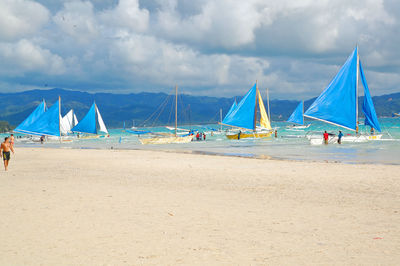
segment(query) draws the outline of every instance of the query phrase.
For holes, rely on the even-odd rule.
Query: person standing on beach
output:
[[[5,171],[7,171],[8,170],[8,166],[10,158],[10,149],[14,155],[14,150],[9,140],[9,137],[5,137],[5,139],[3,143],[1,143],[0,151],[2,151],[2,154],[4,163]]]
[[[11,145],[13,148],[14,142],[14,136],[12,133],[9,139]]]
[[[328,144],[329,135],[326,130],[323,135],[324,139],[324,143],[327,144]]]
[[[343,135],[342,131],[339,131],[338,138],[338,144],[341,144],[341,142]]]

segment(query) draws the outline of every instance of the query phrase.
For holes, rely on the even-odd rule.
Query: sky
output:
[[[111,0],[64,0],[0,0],[0,93],[36,89],[60,88],[92,92],[135,93],[140,92],[161,92],[170,93],[175,84],[186,94],[225,97],[244,95],[257,80],[261,91],[269,90],[270,98],[300,100],[318,96],[329,83],[357,44],[360,56],[372,96],[400,92],[400,1],[394,0],[300,0]]]

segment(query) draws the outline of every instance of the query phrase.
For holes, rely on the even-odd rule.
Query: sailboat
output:
[[[72,108],[61,120],[61,128],[62,134],[67,135],[65,134],[71,133],[71,129],[78,124],[78,120]]]
[[[109,134],[101,115],[97,106],[95,102],[94,102],[88,112],[82,120],[70,130],[73,132],[78,133],[82,133],[91,134],[86,136],[80,137],[83,138],[96,138],[101,137],[98,132],[102,132],[108,135]]]
[[[44,101],[35,109],[33,113],[18,126],[14,131],[17,132],[29,135],[46,136],[47,138],[52,137],[56,137],[61,141],[62,132],[61,129],[61,118],[62,120],[60,109],[61,111],[61,98],[59,97],[58,101],[45,111],[45,105]]]
[[[305,129],[307,128],[312,124],[304,125],[304,115],[303,117],[304,109],[304,101],[301,101],[291,115],[287,121],[287,122],[295,124],[295,125],[290,127],[290,128],[295,129]]]
[[[229,126],[240,130],[238,133],[234,134],[229,133],[225,136],[229,139],[254,138],[261,138],[268,137],[272,134],[272,130],[269,119],[264,106],[263,101],[256,82],[254,85],[237,105],[237,107],[232,106],[231,109],[234,107],[234,109],[229,111],[221,123],[223,125]],[[259,123],[260,127],[257,129],[257,115],[258,109],[260,112],[260,119]]]
[[[358,131],[359,122],[358,113],[358,81],[360,75],[364,90],[364,100],[362,110],[365,116],[364,124],[369,126],[376,131],[381,132],[380,127],[372,100],[361,63],[358,53],[358,47],[356,47],[338,73],[326,88],[307,110],[304,114],[304,116],[351,130],[356,132],[356,136],[344,136],[342,141],[365,141],[375,139],[380,139],[383,135],[360,135]],[[322,144],[322,135],[316,139],[310,138],[312,144]]]
[[[17,133],[30,134],[31,130],[31,127],[34,123],[40,116],[46,112],[46,110],[47,110],[45,101],[43,100],[34,110],[29,116],[16,127],[13,131]]]
[[[152,132],[147,130],[142,130],[136,129],[136,127],[131,127],[131,129],[127,129],[126,128],[126,124],[124,120],[123,125],[123,132],[125,132],[138,135],[147,134]],[[133,128],[135,129],[133,131],[132,128]]]
[[[188,143],[192,141],[193,137],[193,135],[187,135],[181,136],[177,134],[178,129],[177,124],[177,119],[178,109],[177,111],[178,103],[177,105],[178,97],[178,88],[179,87],[175,86],[175,121],[174,134],[163,133],[159,133],[151,132],[152,136],[150,137],[140,137],[139,140],[142,144],[160,144],[181,143]]]

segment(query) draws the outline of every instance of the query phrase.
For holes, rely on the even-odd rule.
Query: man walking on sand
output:
[[[8,166],[10,158],[10,149],[14,155],[14,150],[9,140],[9,137],[5,137],[5,139],[3,143],[1,143],[0,151],[2,151],[2,154],[4,163],[5,171],[7,171],[8,170]]]

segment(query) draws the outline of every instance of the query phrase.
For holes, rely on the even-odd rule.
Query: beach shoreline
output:
[[[37,145],[32,146],[24,145],[19,146],[18,148],[29,149],[31,148],[36,149],[59,149],[90,150],[99,150],[144,151],[150,151],[170,153],[191,154],[214,156],[244,158],[262,160],[272,160],[294,162],[326,163],[340,164],[361,165],[400,165],[400,162],[388,162],[376,161],[378,162],[365,161],[349,160],[345,158],[339,159],[338,158],[332,159],[323,158],[323,159],[293,157],[281,155],[274,155],[250,153],[230,152],[224,152],[201,150],[197,150],[192,148],[184,149],[177,149],[169,148],[165,149],[162,145],[153,145],[149,149],[147,144],[142,148],[131,147],[127,148],[116,145],[112,145],[100,148],[99,147],[83,146],[85,145],[75,147],[67,146],[59,146],[55,143],[51,143],[52,146]]]
[[[148,150],[25,148],[16,147],[16,156],[12,156],[8,172],[0,171],[0,211],[2,215],[0,230],[2,245],[0,249],[0,264],[60,265],[83,264],[87,265],[110,264],[114,265],[151,264],[197,265],[212,264],[292,264],[301,265],[374,264],[397,265],[400,260],[400,206],[400,166],[396,165],[332,163],[267,159],[257,160],[246,158]]]

